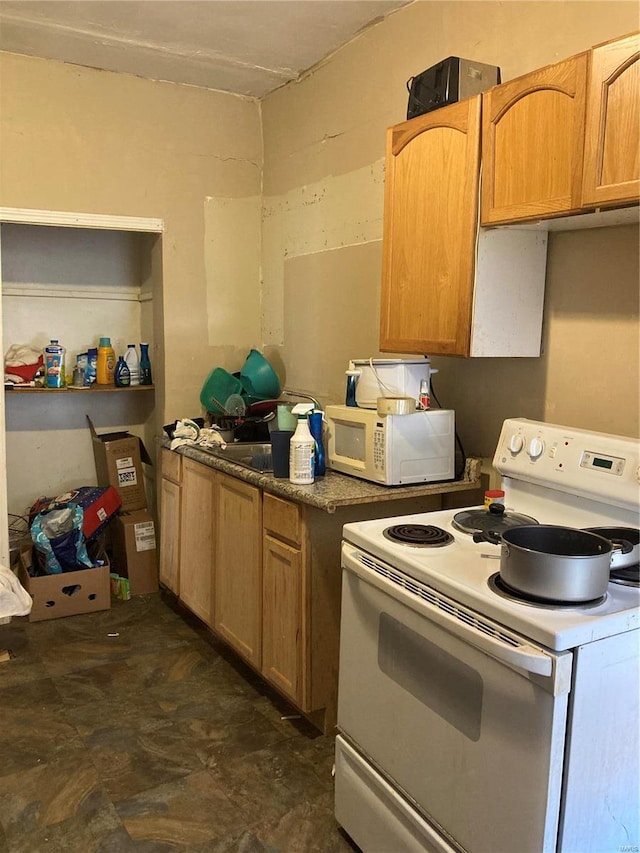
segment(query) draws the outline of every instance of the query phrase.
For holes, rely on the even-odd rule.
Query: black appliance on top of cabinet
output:
[[[499,67],[451,56],[447,58],[416,76],[410,78],[407,84],[409,95],[407,120],[420,115],[480,93],[500,83],[501,77]]]

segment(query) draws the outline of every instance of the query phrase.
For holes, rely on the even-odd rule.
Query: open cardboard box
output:
[[[112,485],[118,492],[122,501],[122,511],[130,511],[142,509],[147,507],[142,463],[152,465],[151,460],[142,440],[128,432],[107,433],[98,435],[88,414],[87,419],[90,429],[98,484],[102,486]]]
[[[110,582],[110,566],[106,555],[102,554],[101,559],[107,560],[104,566],[71,572],[33,577],[29,573],[33,565],[34,555],[34,548],[30,546],[21,549],[18,576],[21,584],[33,598],[33,607],[27,619],[31,622],[41,621],[109,609],[111,605]]]

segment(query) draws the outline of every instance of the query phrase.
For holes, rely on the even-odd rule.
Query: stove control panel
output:
[[[611,435],[525,419],[509,419],[504,421],[493,461],[494,467],[504,476],[579,495],[625,508],[637,510],[640,502],[640,441],[628,437]]]

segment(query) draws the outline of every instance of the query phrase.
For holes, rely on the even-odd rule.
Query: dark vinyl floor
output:
[[[34,623],[18,617],[0,628],[0,647],[12,650],[13,659],[0,663],[0,851],[11,853],[130,853],[168,853],[173,850],[194,853],[313,851],[352,853],[354,849],[333,818],[333,739],[319,734],[287,705],[195,621],[157,594],[114,603],[109,611]]]

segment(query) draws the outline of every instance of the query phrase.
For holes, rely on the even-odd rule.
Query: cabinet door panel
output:
[[[390,128],[387,133],[380,350],[391,352],[467,355],[469,350],[478,191],[480,101],[478,96]]]
[[[259,668],[261,660],[262,602],[262,507],[260,490],[232,477],[218,474],[215,552],[214,627],[229,644],[254,666]]]
[[[263,645],[262,674],[304,710],[308,710],[306,669],[305,665],[307,644],[306,635],[305,603],[306,586],[304,577],[301,551],[275,539],[266,533],[264,537],[263,592],[264,596]]]
[[[201,464],[185,458],[183,462],[183,483],[181,517],[180,568],[180,600],[208,625],[212,624],[211,602],[213,563],[213,530],[215,511],[215,472]]]
[[[640,187],[640,33],[595,48],[591,55],[587,108],[583,200],[584,206],[639,200]]]
[[[160,503],[161,507],[160,530],[159,581],[175,594],[179,595],[180,524],[181,500],[181,487],[168,479],[162,478],[160,482]]]
[[[581,208],[581,197],[587,57],[586,53],[536,71],[483,93],[483,141],[482,224],[516,221],[575,212]]]

